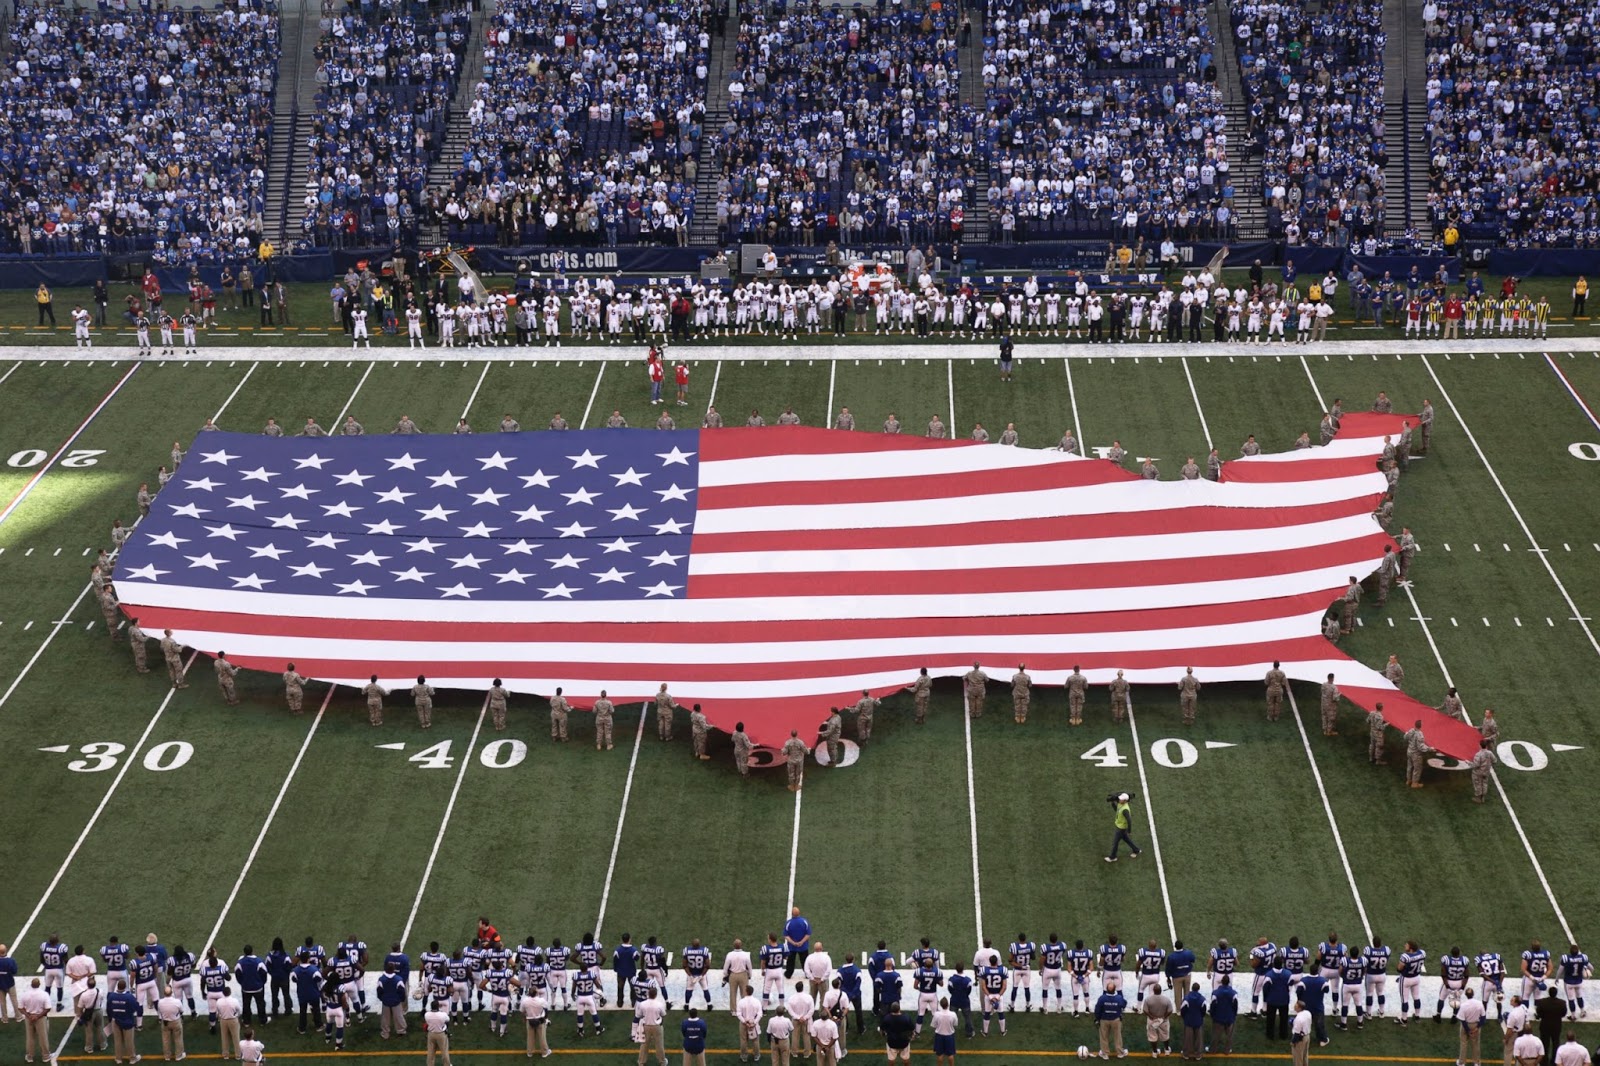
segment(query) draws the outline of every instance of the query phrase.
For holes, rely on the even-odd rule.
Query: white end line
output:
[[[24,941],[71,865],[138,756],[145,743],[164,714],[177,690],[170,685],[165,696],[134,745],[123,756],[120,768],[99,803],[50,882],[38,903],[10,943],[19,944]],[[198,657],[198,652],[193,652],[185,666],[185,674]]]
[[[365,370],[351,394],[335,419],[330,434],[337,434],[345,418],[377,362],[368,362]]]
[[[218,935],[255,860],[288,790],[321,723],[337,686],[330,685],[291,766],[286,775],[219,915],[213,928],[203,942],[206,946],[214,946]]]
[[[428,884],[468,767],[476,750],[476,743],[488,708],[489,698],[486,694],[467,747],[459,767],[457,777],[454,784],[421,879],[400,940],[402,946],[407,943]]]
[[[647,701],[642,705],[633,748],[630,758],[620,809],[604,882],[598,915],[595,925],[595,936],[599,941],[609,900],[609,896],[619,850],[638,758],[650,705]]]
[[[493,364],[486,361],[478,379],[461,414],[460,419],[466,419],[475,402],[490,369]],[[602,371],[605,366],[602,362]]]
[[[1368,943],[1372,940],[1373,932],[1359,892],[1337,822],[1334,815],[1329,798],[1291,687],[1286,692],[1294,718],[1333,837],[1340,860]]]
[[[1128,719],[1135,756],[1136,764],[1150,825],[1151,843],[1157,868],[1158,880],[1169,929],[1169,941],[1176,940],[1176,929],[1154,812],[1153,798],[1149,788],[1142,748],[1139,738],[1131,693],[1128,702]]]
[[[580,424],[580,429],[585,428],[591,415],[594,403],[597,397],[599,388],[603,379],[607,364],[607,361],[601,361],[599,370]]]
[[[975,912],[976,944],[983,944],[983,911],[981,891],[977,819],[976,815],[975,792],[970,704],[963,691],[963,722],[966,768],[966,790],[968,802]]]
[[[42,467],[34,474],[6,507],[0,513],[0,524],[7,520],[31,493],[40,481],[79,438],[93,421],[111,402],[144,363],[135,361],[131,367],[99,402]]]
[[[1434,370],[1427,356],[1423,354],[1422,362],[1458,424],[1490,476],[1531,546],[1537,549],[1539,545],[1532,532],[1487,458],[1484,452]],[[1582,629],[1596,654],[1600,656],[1600,643],[1579,609],[1557,574],[1546,552],[1535,552],[1537,557],[1545,569]]]
[[[1569,943],[1576,941],[1549,882],[1496,771],[1491,767],[1491,777],[1536,875]],[[1418,622],[1440,669],[1443,679],[1448,686],[1455,687],[1455,683],[1416,600],[1409,582],[1403,582],[1399,585],[1405,592],[1412,606],[1414,619]],[[1467,724],[1474,724],[1468,715]]]
[[[252,362],[243,376],[212,417],[212,422],[216,423],[238,395],[260,364],[259,362]]]

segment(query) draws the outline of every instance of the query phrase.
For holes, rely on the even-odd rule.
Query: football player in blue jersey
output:
[[[1119,989],[1123,986],[1122,971],[1127,950],[1126,946],[1121,944],[1117,934],[1113,933],[1108,935],[1107,941],[1101,944],[1097,956],[1097,964],[1103,990],[1109,982],[1114,981]]]
[[[1365,966],[1365,1002],[1367,1013],[1375,1018],[1382,1018],[1386,1012],[1386,988],[1391,950],[1383,942],[1381,937],[1374,937],[1371,944],[1363,949],[1362,956]]]
[[[1142,1010],[1142,1005],[1147,991],[1152,989],[1159,990],[1162,984],[1167,952],[1160,948],[1155,940],[1151,939],[1137,952],[1135,965],[1138,977],[1138,986],[1136,998],[1136,1009]]]
[[[1435,1021],[1440,1023],[1446,1001],[1450,1004],[1453,1014],[1459,1007],[1462,992],[1466,987],[1470,962],[1457,945],[1452,947],[1448,953],[1440,958],[1441,974],[1441,983],[1438,1001],[1436,1007]]]
[[[183,945],[176,944],[169,956],[166,967],[169,995],[177,996],[181,992],[187,1001],[191,1018],[196,1016],[196,960],[192,953],[187,952]]]
[[[1400,990],[1401,1009],[1397,1024],[1406,1025],[1408,1008],[1420,1020],[1422,1013],[1421,980],[1426,968],[1426,952],[1413,940],[1407,940],[1397,962]]]
[[[57,1012],[62,1010],[65,985],[65,967],[68,956],[68,946],[62,943],[58,934],[51,933],[40,947],[40,964],[43,970],[43,989],[47,998],[51,989],[55,988],[55,1002]]]
[[[1587,1014],[1583,990],[1583,981],[1593,975],[1589,957],[1579,949],[1578,944],[1571,944],[1567,953],[1561,956],[1559,962],[1569,1015],[1584,1018]]]
[[[1090,979],[1093,968],[1093,952],[1087,949],[1083,940],[1078,938],[1073,947],[1066,952],[1066,963],[1070,973],[1071,996],[1074,1018],[1080,1013],[1080,1003],[1082,1010],[1092,1010],[1093,1002],[1090,992]]]
[[[998,953],[991,953],[988,962],[977,975],[982,997],[981,1007],[982,1033],[988,1036],[991,1016],[998,1015],[999,1033],[1003,1036],[1006,1032],[1005,1003],[1003,997],[1007,982],[1006,970],[1001,965]]]
[[[1503,1016],[1504,988],[1505,969],[1502,957],[1498,952],[1484,951],[1475,956],[1474,960],[1480,979],[1480,1000],[1486,1009],[1491,1002],[1496,1006],[1497,1014]]]
[[[548,1009],[552,1011],[559,1009],[558,1000],[569,1008],[572,1004],[570,996],[568,962],[571,955],[571,948],[563,945],[560,938],[552,938],[550,946],[544,954],[548,968],[547,981],[549,1002]]]
[[[1262,993],[1266,985],[1268,972],[1278,952],[1276,944],[1266,937],[1259,937],[1256,946],[1250,950],[1249,961],[1253,973],[1251,1010],[1252,1014],[1260,1014]]]
[[[1057,1012],[1064,1013],[1066,1009],[1062,995],[1062,974],[1065,967],[1065,959],[1068,948],[1055,932],[1051,932],[1047,941],[1041,948],[1041,1007],[1043,1012],[1049,1013],[1049,999],[1052,989],[1054,989]]]
[[[702,993],[707,1011],[711,1009],[712,1003],[709,987],[711,952],[696,937],[689,946],[683,949],[682,958],[686,981],[684,995],[684,1010],[689,1009],[694,991],[698,988]]]
[[[1365,962],[1357,951],[1348,951],[1340,960],[1339,972],[1341,991],[1338,998],[1339,1020],[1337,1024],[1342,1031],[1348,1029],[1348,1014],[1353,1006],[1357,1028],[1364,1028],[1364,1007],[1363,1003],[1365,968]]]
[[[1026,933],[1019,932],[1017,939],[1009,945],[1009,963],[1011,968],[1010,983],[1010,1006],[1014,1011],[1019,988],[1024,994],[1025,1012],[1031,1012],[1031,994],[1033,982],[1032,961],[1037,949],[1035,944],[1027,938]]]
[[[1533,1003],[1536,997],[1544,993],[1551,966],[1551,954],[1548,949],[1544,949],[1539,940],[1534,940],[1529,949],[1522,952],[1521,961],[1522,985],[1521,994],[1524,1002]]]

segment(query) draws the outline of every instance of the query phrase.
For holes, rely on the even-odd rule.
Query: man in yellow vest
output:
[[[36,301],[38,308],[38,325],[44,325],[48,316],[50,326],[55,327],[56,322],[53,310],[53,297],[51,291],[45,283],[41,282],[36,291]]]
[[[1586,317],[1586,301],[1588,286],[1586,278],[1581,275],[1575,281],[1572,291],[1573,304],[1571,317],[1575,318]]]

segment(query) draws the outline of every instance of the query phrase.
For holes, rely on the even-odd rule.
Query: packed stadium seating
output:
[[[137,8],[120,3],[97,10],[46,3],[19,3],[7,38],[8,67],[0,84],[0,107],[7,118],[0,130],[0,250],[51,254],[71,251],[148,252],[157,263],[211,262],[253,248],[259,240],[279,44],[276,8],[261,0],[204,9]]]
[[[609,244],[685,242],[694,210],[694,160],[704,122],[707,36],[704,0],[641,0],[625,5],[598,0],[586,5],[502,0],[487,33],[484,73],[470,108],[471,138],[441,209],[453,239],[485,243]]]

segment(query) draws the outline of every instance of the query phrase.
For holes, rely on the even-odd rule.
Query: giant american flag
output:
[[[809,740],[829,707],[902,689],[923,666],[936,677],[964,674],[976,661],[1003,680],[1022,662],[1039,685],[1061,684],[1076,665],[1097,685],[1122,669],[1132,683],[1170,686],[1191,665],[1202,681],[1259,680],[1275,659],[1291,677],[1320,683],[1331,671],[1348,697],[1366,707],[1383,700],[1389,721],[1403,730],[1422,717],[1432,746],[1465,758],[1477,745],[1471,729],[1400,695],[1379,673],[1345,656],[1320,635],[1319,621],[1353,574],[1370,575],[1390,540],[1371,515],[1386,486],[1374,460],[1399,417],[1351,414],[1330,446],[1228,462],[1223,481],[1145,481],[1106,460],[1025,448],[799,427],[671,431],[611,430],[279,439],[224,432],[203,433],[120,555],[115,579],[124,608],[150,632],[170,627],[184,643],[252,669],[279,672],[289,660],[311,678],[358,686],[374,673],[395,686],[424,673],[437,688],[484,689],[497,676],[514,692],[549,696],[558,685],[581,708],[605,690],[614,701],[647,699],[665,682],[679,703],[699,703],[722,730],[742,720],[756,743],[778,746],[794,728]]]

